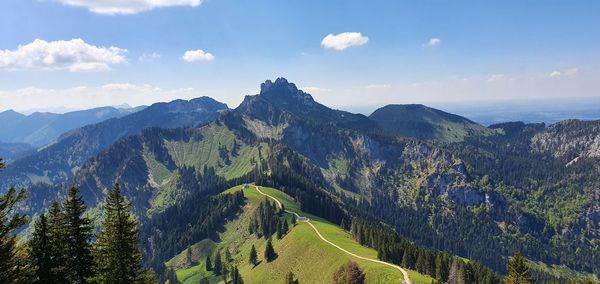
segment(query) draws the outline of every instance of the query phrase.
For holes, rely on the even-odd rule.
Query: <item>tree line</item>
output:
[[[139,245],[138,223],[131,211],[131,206],[121,193],[119,185],[117,183],[106,197],[99,234],[95,235],[91,219],[84,214],[87,209],[77,187],[72,187],[63,203],[54,201],[50,209],[35,219],[31,238],[22,246],[17,246],[15,232],[28,219],[17,212],[18,204],[25,199],[25,190],[18,191],[12,188],[0,198],[0,283],[38,283],[42,284],[65,283],[153,283],[157,281],[153,272],[142,268],[142,256]]]
[[[377,221],[354,218],[351,223],[350,233],[360,244],[371,247],[377,250],[378,254],[378,258],[384,261],[394,263],[430,276],[440,283],[477,283],[496,284],[500,283],[501,278],[496,272],[482,265],[472,261],[465,262],[461,259],[455,256],[451,256],[444,252],[431,250],[426,248],[420,247],[409,241],[398,236],[397,233],[389,228],[379,225],[375,225]]]
[[[286,218],[283,217],[285,210],[283,203],[281,208],[277,208],[277,206],[274,202],[270,202],[266,196],[264,201],[260,203],[257,209],[252,216],[248,226],[248,230],[250,234],[255,234],[259,238],[263,237],[266,238],[270,238],[275,233],[280,240],[289,230],[289,224]]]

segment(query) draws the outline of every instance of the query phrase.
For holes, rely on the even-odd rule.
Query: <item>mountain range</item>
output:
[[[103,107],[85,110],[69,112],[62,114],[43,112],[36,112],[30,115],[26,115],[10,110],[5,111],[0,113],[0,124],[4,126],[0,130],[0,141],[4,143],[23,143],[28,144],[36,148],[43,146],[53,141],[65,132],[90,124],[101,122],[108,119],[121,117],[144,108],[145,107],[127,108]]]
[[[16,159],[0,177],[3,189],[13,184],[28,185],[32,192],[27,209],[31,215],[41,212],[70,185],[78,185],[92,215],[100,211],[108,188],[119,182],[123,192],[131,201],[142,224],[143,239],[150,241],[145,248],[145,263],[159,270],[162,264],[202,239],[188,238],[175,241],[165,239],[175,227],[159,222],[181,210],[184,204],[197,203],[232,185],[253,181],[278,187],[297,201],[303,210],[343,227],[354,217],[364,218],[383,224],[416,244],[474,260],[504,274],[507,257],[515,250],[520,250],[531,259],[599,274],[600,252],[600,174],[599,161],[600,121],[567,120],[550,126],[517,122],[497,124],[485,127],[465,118],[421,105],[393,105],[382,107],[368,116],[332,109],[319,103],[285,79],[262,83],[259,95],[246,96],[235,110],[208,98],[156,104],[135,113],[75,129],[60,136],[56,142],[27,157]]]

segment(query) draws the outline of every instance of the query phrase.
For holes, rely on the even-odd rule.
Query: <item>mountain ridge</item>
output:
[[[492,127],[487,131],[468,133],[459,141],[440,143],[436,140],[402,136],[382,129],[362,127],[374,123],[367,117],[331,109],[319,103],[284,79],[265,82],[260,94],[246,97],[237,109],[221,111],[203,124],[171,129],[150,128],[131,136],[121,137],[99,154],[85,161],[73,176],[65,180],[67,184],[80,185],[85,200],[93,207],[99,206],[107,189],[117,182],[121,184],[123,193],[131,199],[135,210],[143,223],[166,211],[177,209],[180,202],[204,192],[210,192],[208,184],[240,183],[257,180],[267,182],[298,198],[300,204],[340,225],[344,218],[326,205],[338,204],[350,212],[367,216],[390,226],[403,236],[423,246],[443,250],[481,262],[501,272],[505,269],[505,260],[517,248],[534,259],[550,263],[561,263],[580,270],[594,271],[587,261],[595,257],[595,242],[576,242],[581,238],[592,238],[598,234],[597,218],[600,208],[593,206],[599,182],[593,171],[597,157],[583,158],[566,169],[564,159],[533,151],[531,138],[540,133],[556,134],[547,131],[543,125],[509,123]],[[444,122],[450,121],[472,126],[471,121],[434,112]],[[318,196],[317,206],[306,204],[307,195]],[[161,257],[153,260],[155,264],[173,256],[152,250]],[[570,258],[571,246],[580,250],[580,259]],[[560,180],[573,180],[574,184],[565,187]],[[547,200],[538,200],[534,196],[545,196]],[[419,113],[426,107],[416,106]]]
[[[111,107],[100,107],[84,110],[74,111],[61,114],[46,112],[37,112],[27,115],[16,112],[13,110],[8,110],[0,113],[0,124],[5,125],[0,131],[0,141],[5,142],[18,143],[18,142],[30,144],[35,147],[40,147],[55,140],[62,134],[70,130],[89,124],[97,123],[107,119],[121,117],[140,110],[140,108],[130,108],[126,109]]]

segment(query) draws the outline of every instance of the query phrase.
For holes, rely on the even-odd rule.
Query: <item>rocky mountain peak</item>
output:
[[[298,89],[294,83],[287,82],[289,81],[281,76],[274,81],[268,80],[261,84],[261,90],[259,96],[269,99],[270,101],[284,103],[295,103],[299,102],[303,105],[311,105],[315,103],[313,98],[308,94]],[[294,101],[290,101],[291,98]]]

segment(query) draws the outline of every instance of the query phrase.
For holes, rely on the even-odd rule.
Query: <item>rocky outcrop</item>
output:
[[[567,120],[553,125],[544,131],[537,134],[531,139],[531,144],[533,151],[543,153],[548,153],[555,157],[566,158],[570,160],[580,157],[600,157],[600,120],[593,121]]]

